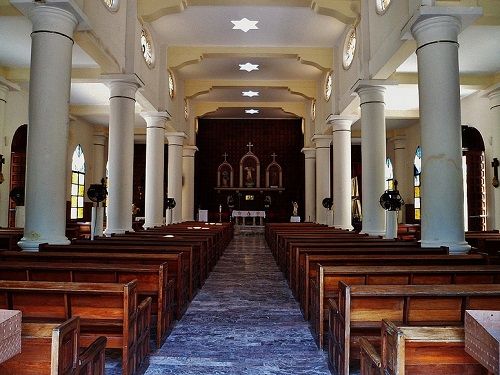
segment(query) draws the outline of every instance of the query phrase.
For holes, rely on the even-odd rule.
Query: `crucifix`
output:
[[[250,141],[246,146],[249,148],[249,152],[252,152],[251,148],[254,146]]]
[[[274,153],[270,155],[273,157],[273,162],[275,162],[275,158],[277,155],[278,154]]]
[[[492,183],[492,184],[496,189],[500,184],[499,185],[498,173],[498,168],[500,165],[499,161],[497,158],[493,158],[493,162],[491,164],[494,169],[494,175]]]
[[[222,156],[224,157],[224,161],[227,162],[227,157],[228,155],[226,151]]]

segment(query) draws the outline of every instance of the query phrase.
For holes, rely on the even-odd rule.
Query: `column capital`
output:
[[[170,145],[174,145],[183,146],[184,139],[186,139],[187,135],[183,132],[166,132],[165,135],[168,141],[169,146]]]
[[[165,129],[165,122],[171,119],[171,115],[166,111],[162,112],[153,111],[149,111],[147,112],[141,112],[139,115],[145,119],[147,128],[153,128],[151,127],[158,128],[162,127],[161,128]]]
[[[304,148],[300,151],[305,154],[305,159],[315,159],[316,157],[316,148],[312,148],[312,147],[310,148]]]
[[[98,145],[105,146],[107,137],[107,134],[103,131],[95,131],[93,135],[93,143],[94,145]]]
[[[131,99],[135,101],[135,93],[139,88],[144,86],[144,82],[135,74],[111,74],[101,76],[101,78],[105,84],[109,87],[110,91],[110,99],[114,97],[122,97]]]
[[[51,0],[45,1],[41,4],[31,0],[9,0],[10,3],[19,10],[22,14],[31,19],[33,14],[38,13],[43,13],[47,16],[51,15],[56,15],[57,10],[67,13],[75,20],[75,27],[78,23],[78,30],[87,30],[91,29],[90,24],[86,15],[80,7],[76,5],[74,1],[70,0]],[[48,25],[55,28],[58,24],[53,24],[53,18]],[[57,30],[49,29],[53,31],[59,31]]]
[[[397,135],[399,136],[395,136],[389,139],[389,141],[393,142],[395,151],[397,149],[405,149],[406,147],[406,136],[404,135]]]
[[[357,116],[330,115],[327,120],[328,124],[332,124],[332,132],[334,133],[337,131],[350,131],[353,123],[358,120]]]
[[[427,43],[439,41],[455,41],[459,32],[470,25],[483,14],[482,7],[460,7],[422,6],[417,9],[403,28],[401,34],[401,39],[407,40],[414,39],[417,41],[417,48]]]
[[[330,135],[326,135],[316,134],[310,140],[316,144],[316,148],[325,148],[330,146],[331,142],[331,137]]]
[[[490,109],[492,109],[500,106],[500,83],[497,83],[497,84],[487,90],[485,95],[482,97],[487,97],[490,101]]]
[[[380,102],[384,103],[384,98],[386,90],[385,86],[392,85],[396,85],[395,81],[383,80],[360,80],[352,87],[351,92],[353,93],[357,93],[361,101],[360,105],[366,104],[368,102]]]
[[[187,145],[183,147],[183,157],[194,157],[196,152],[198,151],[198,148],[196,146],[192,145]]]

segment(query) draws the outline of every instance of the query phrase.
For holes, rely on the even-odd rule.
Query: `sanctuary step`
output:
[[[302,374],[316,375],[329,373],[325,354],[317,349],[307,323],[303,320],[299,307],[286,283],[261,235],[235,237],[202,288],[196,296],[161,348],[151,353],[149,367],[145,370],[144,375],[171,374],[181,375],[200,374],[271,374],[275,375]],[[109,368],[108,375],[116,375]]]

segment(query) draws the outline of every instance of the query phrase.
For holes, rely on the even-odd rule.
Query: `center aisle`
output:
[[[183,374],[232,374],[284,374],[329,374],[325,354],[317,349],[307,324],[303,319],[298,306],[284,278],[280,272],[262,235],[258,236],[236,236],[228,247],[204,285],[192,302],[182,319],[178,322],[160,350],[151,353],[149,368],[145,371],[145,375]]]

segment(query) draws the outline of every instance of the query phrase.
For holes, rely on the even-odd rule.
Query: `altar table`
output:
[[[252,225],[256,225],[256,218],[260,219],[258,225],[263,225],[263,220],[266,216],[265,211],[242,210],[234,210],[232,213],[232,217],[234,217],[236,222],[236,225],[240,225],[240,223],[245,226],[245,218],[252,218]],[[238,219],[241,218],[243,219]]]

